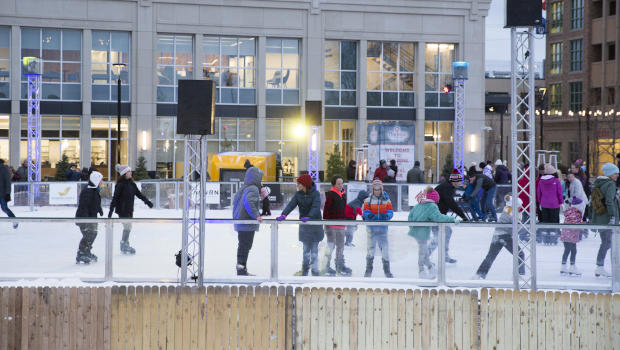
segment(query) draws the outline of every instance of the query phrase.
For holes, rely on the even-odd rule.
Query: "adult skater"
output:
[[[468,201],[478,195],[479,191],[482,190],[482,195],[480,201],[483,215],[485,215],[481,219],[485,220],[485,217],[489,219],[489,221],[497,221],[497,217],[496,210],[494,206],[493,201],[495,194],[497,190],[497,186],[493,180],[487,176],[486,176],[481,173],[477,172],[470,175],[470,182],[476,185],[475,186],[470,197],[463,198]]]
[[[346,226],[338,225],[325,225],[325,234],[327,238],[327,245],[325,251],[325,259],[322,267],[320,273],[332,276],[336,275],[343,276],[350,276],[352,272],[351,269],[345,266],[344,255],[344,247]],[[331,179],[332,188],[325,193],[325,202],[323,212],[323,220],[347,220],[345,213],[347,200],[342,177],[337,175]],[[334,248],[336,249],[335,267],[335,271],[329,266]]]
[[[262,220],[259,210],[261,201],[259,191],[264,173],[258,168],[251,166],[246,171],[243,185],[239,189],[235,195],[233,201],[233,220],[257,220],[260,224]],[[247,270],[247,259],[254,240],[255,231],[259,230],[260,226],[259,224],[234,224],[234,228],[238,235],[237,262],[236,266],[237,276],[244,276],[250,275]]]
[[[8,204],[11,200],[11,179],[12,175],[8,167],[4,164],[4,160],[0,158],[0,208],[10,217],[15,217],[14,213],[8,208]],[[18,222],[13,223],[13,228],[17,230]]]
[[[616,189],[617,191],[616,181],[619,176],[619,170],[617,166],[612,163],[605,163],[602,168],[604,176],[600,176],[595,180],[591,200],[591,224],[596,225],[618,225],[620,214],[616,197]],[[611,246],[612,230],[599,230],[601,241],[596,261],[597,266],[595,272],[595,277],[611,277],[611,273],[604,269],[604,264],[607,253]]]
[[[117,165],[115,170],[121,175],[118,177],[108,215],[110,219],[115,211],[120,218],[132,218],[134,209],[134,197],[137,197],[143,201],[150,209],[154,205],[142,194],[133,180],[132,175],[132,171],[130,167],[126,165]],[[121,252],[125,254],[135,254],[135,249],[129,245],[129,237],[132,227],[132,223],[123,223],[123,233],[120,245]]]
[[[376,246],[379,246],[382,254],[382,260],[385,277],[392,279],[393,275],[390,270],[388,238],[388,226],[367,226],[367,249],[365,277],[370,277],[372,273]],[[384,192],[383,183],[377,179],[372,182],[372,192],[368,198],[364,201],[363,212],[363,219],[367,221],[387,221],[392,219],[393,215],[393,208],[387,192]]]
[[[388,175],[388,164],[386,160],[380,160],[380,162],[379,167],[375,170],[372,181],[373,180],[378,179],[383,183],[385,179]]]
[[[320,194],[309,174],[303,174],[297,178],[297,191],[289,203],[282,212],[282,215],[276,218],[277,221],[283,221],[297,206],[299,209],[299,217],[302,222],[306,222],[310,220],[322,220],[320,205]],[[299,225],[299,239],[303,244],[303,248],[302,269],[295,275],[307,276],[310,269],[313,276],[319,276],[318,263],[318,243],[323,240],[324,236],[323,226],[319,225]]]
[[[78,218],[96,218],[98,213],[102,217],[104,214],[101,205],[101,198],[99,193],[100,189],[100,184],[103,178],[101,173],[95,171],[90,174],[88,183],[86,188],[81,191],[75,217]],[[82,239],[80,240],[76,259],[76,263],[83,263],[87,264],[97,261],[97,256],[91,252],[92,246],[97,235],[98,223],[76,223],[82,234]]]
[[[557,176],[557,171],[551,164],[547,163],[544,167],[544,174],[536,187],[536,199],[540,204],[542,217],[541,215],[539,222],[544,223],[560,223],[560,207],[563,202],[563,194],[561,182]],[[557,244],[557,241],[560,235],[560,229],[548,229],[542,234],[543,244]]]

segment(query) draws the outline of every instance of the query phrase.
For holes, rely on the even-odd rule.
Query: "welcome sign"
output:
[[[369,145],[368,153],[369,169],[371,177],[382,158],[388,161],[395,160],[398,167],[398,171],[396,181],[401,182],[406,181],[406,173],[413,167],[415,158],[415,130],[414,123],[410,121],[393,121],[391,122],[369,123],[367,132]]]

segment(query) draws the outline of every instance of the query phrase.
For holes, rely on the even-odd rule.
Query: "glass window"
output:
[[[340,153],[345,164],[348,164],[350,160],[355,160],[355,154],[354,150],[355,146],[355,140],[356,122],[353,120],[326,120],[324,127],[325,154],[334,152],[335,145],[338,145]],[[327,169],[327,162],[328,158],[327,154],[324,158],[324,169]]]
[[[299,41],[295,39],[284,39],[268,38],[266,49],[266,99],[267,104],[278,104],[299,105]]]
[[[581,29],[583,28],[584,6],[584,0],[572,0],[571,7],[571,29]]]
[[[325,105],[331,105],[354,106],[357,104],[356,96],[357,82],[357,42],[349,41],[339,41],[329,40],[325,42]]]
[[[112,181],[116,179],[116,174],[114,169],[114,165],[119,163],[118,158],[117,139],[118,121],[116,116],[108,117],[93,117],[91,120],[91,165],[104,175],[104,179]],[[121,141],[120,145],[121,149],[121,155],[120,164],[127,164],[129,119],[127,118],[121,118]]]
[[[446,157],[453,152],[453,122],[448,122],[426,121],[424,124],[425,169],[426,167],[425,174],[427,183],[438,183],[442,170],[445,164]]]
[[[130,72],[129,68],[130,60],[130,33],[124,32],[92,31],[92,45],[91,52],[92,62],[91,66],[92,70],[92,97],[94,101],[117,101],[118,95],[118,90],[117,86],[120,72],[121,86],[121,95],[122,101],[130,102]],[[125,64],[123,66],[113,64]]]
[[[451,44],[446,44],[431,43],[426,44],[425,59],[425,107],[448,107],[450,108],[454,106],[454,92],[444,93],[441,89],[448,84],[452,84],[452,62],[455,61],[455,45]]]
[[[256,46],[254,38],[226,38],[206,36],[203,39],[203,78],[215,81],[217,88],[216,102],[224,104],[256,104],[255,68]]]
[[[193,79],[193,39],[191,35],[162,34],[158,34],[157,45],[157,70],[156,74],[157,88],[157,102],[162,103],[176,103],[178,99],[177,93],[178,81],[185,79]]]
[[[10,99],[10,27],[0,27],[0,99]]]
[[[582,38],[577,40],[570,40],[571,49],[570,53],[571,57],[571,71],[575,72],[576,71],[582,71],[583,67],[583,42]]]
[[[557,1],[550,4],[550,16],[549,20],[550,26],[550,33],[561,33],[562,29],[562,19],[563,5],[563,1]]]
[[[550,73],[553,74],[560,74],[562,71],[562,49],[563,43],[552,43],[551,45],[550,58]]]
[[[66,100],[77,101],[81,100],[81,54],[82,34],[80,30],[54,29],[22,28],[21,51],[22,57],[37,57],[42,59],[42,77],[41,100]],[[21,79],[22,83],[22,98],[26,98],[27,92],[27,76],[22,72]]]
[[[266,119],[266,151],[276,153],[276,166],[278,173],[281,169],[283,177],[294,177],[298,176],[299,159],[298,154],[298,145],[295,134],[296,128],[301,124],[299,119],[271,119]]]
[[[413,43],[379,42],[368,41],[368,45],[366,61],[367,61],[367,74],[366,78],[367,86],[367,106],[373,106],[396,107],[414,107],[414,48]]]
[[[561,84],[551,84],[549,87],[549,95],[550,93],[549,102],[549,107],[553,113],[554,110],[555,111],[560,111],[562,108],[562,89]]]

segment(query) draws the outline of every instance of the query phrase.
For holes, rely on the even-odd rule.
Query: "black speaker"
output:
[[[313,126],[318,126],[322,124],[322,101],[308,101],[308,99],[305,103],[305,116],[306,124]]]
[[[506,11],[505,26],[506,28],[515,27],[534,27],[542,25],[542,0],[506,0]]]
[[[179,80],[178,91],[177,118],[177,134],[210,135],[214,133],[215,92],[216,93],[215,82],[210,80]]]

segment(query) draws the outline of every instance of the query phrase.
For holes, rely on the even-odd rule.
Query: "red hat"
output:
[[[426,194],[426,199],[431,200],[435,203],[438,203],[440,198],[440,197],[437,191],[434,190]]]
[[[459,173],[457,169],[454,169],[452,173],[450,174],[449,179],[450,182],[462,182],[463,178],[461,174]]]
[[[310,175],[306,174],[303,174],[297,178],[297,182],[307,188],[310,188],[312,185],[313,181]]]

